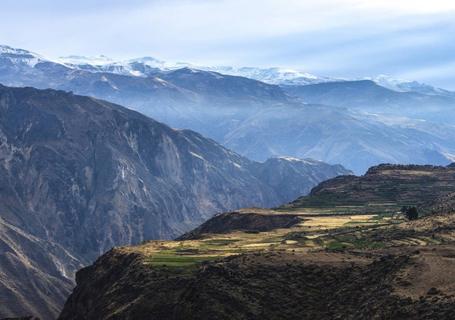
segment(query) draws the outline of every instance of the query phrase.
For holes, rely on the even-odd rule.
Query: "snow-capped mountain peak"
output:
[[[153,57],[146,56],[146,57],[137,58],[128,60],[122,63],[125,63],[123,64],[137,63],[141,63],[148,66],[152,67],[161,68],[165,66],[166,64],[166,62],[155,58]]]
[[[46,59],[40,55],[27,50],[14,48],[4,45],[0,45],[0,56],[1,58],[10,60],[13,63],[23,65],[27,65],[33,67],[40,62],[46,61]]]
[[[325,82],[336,81],[336,79],[318,76],[302,71],[293,69],[276,67],[267,68],[245,67],[216,66],[214,67],[201,67],[197,66],[196,68],[204,70],[217,72],[228,75],[239,76],[250,78],[270,84],[281,85],[304,85]]]
[[[0,45],[0,54],[4,54],[21,55],[27,55],[37,57],[43,58],[41,56],[33,52],[22,49],[13,48],[9,46],[4,45]]]
[[[446,90],[434,87],[430,85],[416,81],[407,80],[394,77],[387,75],[382,74],[372,78],[364,78],[373,81],[379,85],[395,91],[402,92],[415,92],[432,95],[450,94],[450,92]]]
[[[319,165],[324,162],[321,161],[309,158],[299,158],[288,156],[280,156],[276,157],[272,157],[271,159],[276,159],[289,162],[295,162],[302,163],[308,165]]]
[[[171,66],[165,62],[155,58],[146,56],[146,57],[137,58],[126,60],[116,60],[103,55],[93,57],[77,56],[60,57],[56,62],[63,64],[72,68],[81,69],[93,72],[105,72],[126,75],[143,77],[150,76],[153,71],[157,69],[164,70],[168,69]]]
[[[137,76],[148,76],[157,69],[164,71],[169,71],[184,68],[190,68],[196,70],[208,71],[220,73],[225,75],[240,76],[264,82],[269,84],[282,85],[304,85],[324,82],[339,81],[339,79],[318,76],[299,70],[277,67],[266,68],[248,67],[216,66],[207,66],[199,65],[183,62],[171,62],[165,61],[149,56],[125,60],[114,60],[104,56],[93,57],[75,56],[59,58],[59,62],[73,67],[87,69],[87,66],[92,66],[91,71],[108,72]]]
[[[335,78],[315,75],[302,70],[279,67],[262,68],[254,67],[208,66],[194,64],[183,62],[173,62],[165,61],[149,56],[125,60],[118,60],[102,55],[90,57],[77,55],[72,55],[55,59],[49,59],[27,50],[19,49],[4,45],[0,45],[0,58],[5,59],[19,66],[28,66],[33,68],[40,62],[50,62],[63,65],[69,68],[93,72],[104,72],[139,77],[156,77],[157,72],[170,71],[185,68],[213,72],[221,74],[244,77],[275,85],[288,86],[302,86],[321,83],[362,80],[370,80],[379,85],[398,92],[412,92],[430,95],[444,95],[454,97],[455,93],[415,81],[411,81],[382,74],[375,77],[368,77],[352,79]]]

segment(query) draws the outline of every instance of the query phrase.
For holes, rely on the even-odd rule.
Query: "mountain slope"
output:
[[[0,216],[5,230],[1,239],[5,251],[0,257],[6,261],[0,269],[5,276],[0,283],[5,287],[16,288],[8,291],[8,306],[0,306],[0,316],[15,316],[33,313],[47,320],[56,314],[71,286],[74,271],[115,245],[136,244],[148,239],[170,239],[201,223],[216,213],[246,206],[276,206],[302,190],[307,190],[323,179],[350,172],[339,166],[331,167],[324,164],[310,165],[298,174],[298,186],[287,193],[279,192],[260,174],[263,164],[251,161],[222,147],[215,142],[189,130],[175,130],[131,110],[106,102],[65,92],[30,88],[11,88],[0,86]],[[36,287],[29,275],[35,275]],[[34,295],[30,297],[30,290],[35,287]],[[275,179],[281,179],[278,170]]]

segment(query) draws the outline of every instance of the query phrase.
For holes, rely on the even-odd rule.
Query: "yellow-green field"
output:
[[[170,241],[151,241],[135,247],[123,248],[129,250],[140,253],[146,256],[145,263],[152,266],[183,267],[193,266],[204,261],[213,260],[233,255],[263,251],[289,251],[295,253],[303,253],[324,248],[336,249],[348,246],[365,248],[369,247],[368,243],[363,243],[355,240],[348,243],[344,243],[334,240],[333,237],[339,234],[354,234],[372,228],[380,228],[400,221],[389,217],[384,217],[372,214],[366,215],[342,215],[331,216],[323,215],[317,216],[301,213],[292,212],[292,214],[300,216],[301,222],[293,227],[280,229],[264,232],[244,232],[236,231],[226,234],[209,234],[198,240]],[[257,214],[274,214],[267,211],[258,211]]]

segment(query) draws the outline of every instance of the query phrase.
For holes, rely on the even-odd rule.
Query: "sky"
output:
[[[33,51],[52,58],[70,55],[96,56],[102,54],[117,59],[151,56],[168,61],[180,61],[203,65],[222,65],[293,68],[319,75],[349,78],[359,78],[384,74],[400,78],[419,81],[445,88],[455,90],[455,0],[216,0],[88,0],[68,1],[46,0],[0,0],[0,43]]]

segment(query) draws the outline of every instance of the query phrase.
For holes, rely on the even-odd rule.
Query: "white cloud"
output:
[[[0,30],[10,30],[0,34],[0,42],[26,48],[52,56],[74,54],[93,55],[104,54],[119,58],[128,58],[132,56],[152,55],[163,59],[184,60],[196,63],[226,64],[281,65],[292,67],[306,67],[309,72],[331,74],[347,73],[346,76],[361,76],[392,71],[397,76],[430,67],[435,59],[445,64],[448,54],[454,50],[453,39],[455,28],[455,1],[435,0],[217,0],[132,0],[127,2],[119,0],[81,0],[76,2],[51,0],[29,0],[19,1],[5,0],[0,11]]]
[[[452,0],[346,0],[347,3],[351,3],[361,9],[372,10],[380,10],[392,12],[399,14],[425,14],[444,13],[455,10],[455,2]]]

